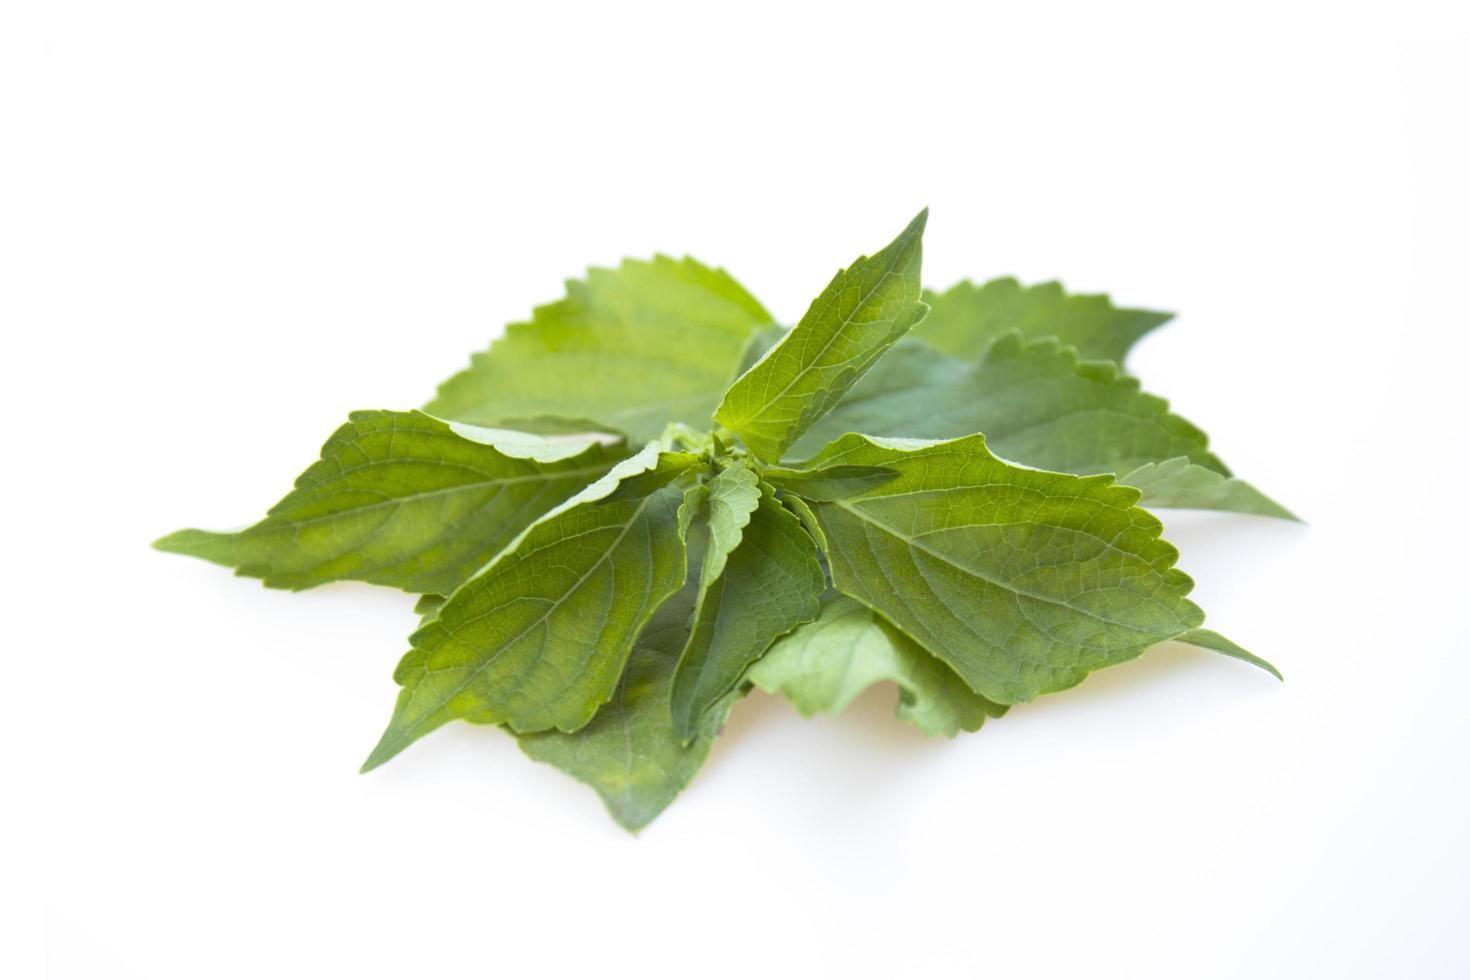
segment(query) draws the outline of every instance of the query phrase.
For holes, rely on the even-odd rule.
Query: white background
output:
[[[1464,630],[1470,301],[1470,37],[1447,5],[1032,7],[1028,16],[894,1],[883,5],[546,5],[18,3],[0,15],[0,330],[3,336],[7,756],[21,787],[5,876],[21,966],[57,978],[746,976],[1459,977],[1470,975],[1470,648]],[[854,255],[879,247],[927,203],[926,280],[1013,273],[1182,313],[1137,349],[1134,371],[1209,432],[1224,459],[1312,523],[1166,514],[1211,624],[1282,667],[1287,684],[1220,656],[1168,646],[952,742],[927,741],[891,718],[892,688],[874,690],[843,717],[808,722],[761,694],[745,701],[693,787],[638,839],[618,830],[589,790],[523,757],[500,732],[450,725],[370,777],[355,772],[387,718],[413,599],[361,586],[280,593],[147,546],[176,526],[238,527],[278,498],[350,408],[415,407],[497,332],[586,266],[668,250],[723,264],[787,321]]]

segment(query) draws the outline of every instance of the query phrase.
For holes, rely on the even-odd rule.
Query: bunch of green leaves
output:
[[[393,677],[401,689],[390,722],[363,769],[375,768],[450,720],[501,726],[530,754],[593,786],[621,825],[637,831],[664,808],[697,772],[734,703],[753,687],[785,696],[804,714],[839,711],[872,683],[896,682],[900,717],[926,733],[952,736],[1171,639],[1275,669],[1209,629],[1155,517],[1139,505],[1213,509],[1290,519],[1289,513],[1229,471],[1204,436],[1121,368],[1131,344],[1170,316],[1007,278],[936,293],[921,289],[923,212],[884,249],[839,271],[793,328],[785,329],[725,271],[663,256],[590,272],[451,377],[422,411],[356,411],[263,521],[233,534],[182,530],[156,543],[292,590],[350,578],[419,593],[421,622]]]

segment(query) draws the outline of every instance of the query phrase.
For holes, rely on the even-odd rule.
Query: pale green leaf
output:
[[[593,445],[613,446],[625,441],[618,436],[604,432],[584,432],[576,430],[570,421],[541,418],[545,431],[533,432],[481,426],[451,421],[447,423],[452,431],[467,439],[494,447],[506,456],[544,462],[553,462],[580,454]],[[566,425],[567,432],[556,429],[558,423]]]
[[[479,569],[534,520],[579,491],[629,453],[624,443],[582,440],[542,451],[548,459],[524,458],[533,437],[523,436],[509,451],[489,441],[494,434],[457,427],[418,412],[357,411],[324,445],[320,459],[297,479],[295,489],[271,509],[264,520],[240,532],[176,531],[154,546],[230,566],[273,587],[301,589],[340,579],[355,579],[417,592],[448,593]]]
[[[899,472],[894,480],[849,500],[809,502],[827,540],[830,571],[836,588],[875,610],[957,671],[977,694],[1006,705],[1078,684],[1090,671],[1135,657],[1146,647],[1201,625],[1203,613],[1186,598],[1193,582],[1174,566],[1177,550],[1159,538],[1161,526],[1154,516],[1133,506],[1139,494],[1105,476],[1081,477],[1012,466],[989,453],[981,436],[929,444],[846,435],[815,459],[814,466],[883,465]]]
[[[780,635],[816,616],[826,579],[816,557],[816,545],[795,516],[777,501],[773,487],[762,483],[759,506],[749,515],[738,544],[711,577],[711,564],[707,558],[694,619],[694,627],[675,674],[670,703],[674,729],[686,741],[700,732],[705,714],[740,681],[748,666]]]
[[[1119,477],[1120,481],[1141,490],[1143,504],[1153,507],[1201,509],[1228,511],[1299,521],[1298,517],[1245,481],[1227,476],[1181,457],[1143,465]]]
[[[770,314],[723,270],[709,268],[689,258],[678,260],[661,255],[648,262],[627,260],[617,269],[590,269],[586,279],[567,281],[567,298],[535,309],[531,322],[510,324],[488,351],[475,355],[469,368],[444,383],[426,410],[439,416],[489,426],[540,416],[592,420],[642,440],[656,437],[670,420],[704,427],[757,329],[771,324]]]
[[[1188,631],[1174,638],[1178,642],[1219,653],[1255,666],[1284,681],[1284,677],[1276,667],[1267,661],[1251,653],[1215,631],[1201,628]]]
[[[819,617],[777,640],[750,669],[746,678],[766,693],[783,695],[804,716],[839,713],[867,688],[882,681],[893,681],[899,688],[898,716],[928,735],[954,736],[960,731],[977,731],[988,717],[1000,717],[1007,709],[973,692],[957,674],[864,605],[846,596],[833,596],[824,601]]]
[[[734,702],[745,692],[742,686],[729,692],[703,717],[693,740],[687,745],[673,731],[669,709],[673,672],[687,640],[700,577],[698,555],[706,548],[704,528],[690,528],[689,553],[692,565],[685,586],[662,606],[644,628],[613,695],[588,725],[573,733],[549,731],[519,736],[520,745],[529,757],[556,766],[596,790],[617,822],[635,833],[657,816],[693,778],[706,758]]]
[[[870,258],[861,257],[834,277],[795,327],[731,385],[715,414],[716,421],[738,434],[757,457],[774,462],[815,421],[823,416],[882,354],[924,316],[925,306],[919,299],[923,233],[928,210],[921,212],[890,245]]]
[[[941,351],[969,360],[980,357],[996,338],[1012,330],[1020,330],[1027,338],[1054,337],[1080,351],[1084,357],[1122,363],[1129,349],[1140,337],[1173,318],[1170,313],[1115,307],[1106,295],[1068,294],[1058,282],[1047,282],[1028,287],[1007,276],[978,285],[966,280],[943,292],[926,290],[923,297],[932,307],[931,313],[913,335]]]
[[[586,724],[612,693],[635,639],[653,613],[686,580],[685,552],[677,518],[681,492],[669,484],[701,462],[697,456],[662,452],[653,444],[532,525],[480,572],[457,589],[411,639],[412,647],[394,674],[402,689],[390,725],[363,768],[379,765],[425,734],[453,719],[508,725],[516,731],[575,730]]]
[[[740,543],[743,532],[760,503],[762,494],[757,473],[748,466],[737,463],[724,468],[703,486],[706,493],[702,503],[709,540],[702,562],[701,579],[711,583],[720,577],[729,556]]]

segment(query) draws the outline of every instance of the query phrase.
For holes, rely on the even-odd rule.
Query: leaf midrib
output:
[[[465,492],[490,486],[504,486],[536,482],[547,483],[562,479],[604,473],[611,467],[605,466],[588,467],[545,474],[478,481],[400,497],[391,497],[369,504],[348,508],[314,518],[295,519],[268,515],[265,521],[240,533],[247,534],[259,529],[263,532],[286,526],[298,527],[329,521],[386,507],[400,507],[410,503],[456,493]],[[356,492],[382,492],[367,488],[349,488],[336,490],[320,495],[325,498],[341,493]],[[271,520],[279,522],[276,528],[266,527]]]

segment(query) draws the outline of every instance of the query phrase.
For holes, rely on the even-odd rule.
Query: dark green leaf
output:
[[[957,671],[976,692],[1000,704],[1020,702],[1079,683],[1089,671],[1135,657],[1148,646],[1199,626],[1204,616],[1186,597],[1193,582],[1173,566],[1178,552],[1159,538],[1161,526],[1155,517],[1133,506],[1138,493],[1105,477],[1080,477],[1016,467],[991,455],[980,436],[927,445],[847,435],[817,457],[817,465],[878,465],[898,470],[897,479],[849,500],[810,503],[827,539],[831,573],[835,587],[877,611]]]
[[[749,514],[737,545],[713,578],[709,575],[710,563],[706,560],[692,632],[675,674],[671,700],[671,712],[675,731],[687,742],[702,729],[702,719],[740,680],[748,666],[780,635],[817,616],[819,598],[825,586],[825,575],[816,558],[816,546],[795,515],[781,506],[769,484],[761,484],[759,506]]]
[[[674,733],[668,708],[675,666],[688,637],[700,576],[698,556],[705,547],[702,533],[690,533],[689,549],[691,568],[684,588],[661,607],[643,630],[611,700],[600,709],[588,725],[573,733],[549,731],[519,736],[520,745],[529,757],[556,766],[596,790],[619,825],[636,832],[658,815],[692,779],[702,765],[733,704],[744,692],[743,687],[730,691],[704,715],[694,739],[687,745]]]
[[[809,469],[803,468],[767,467],[764,471],[766,477],[783,489],[809,500],[832,500],[855,496],[882,485],[892,479],[897,473],[885,467],[843,465]]]
[[[395,679],[402,687],[391,723],[364,768],[379,765],[425,734],[453,719],[508,725],[516,731],[575,730],[586,724],[612,693],[635,640],[652,614],[685,580],[685,552],[677,517],[681,491],[669,484],[701,462],[696,456],[660,452],[652,442],[644,451],[615,467],[608,475],[532,525],[483,570],[456,590],[411,639],[413,647],[397,668]],[[638,481],[645,495],[619,498],[617,491],[623,481]]]

